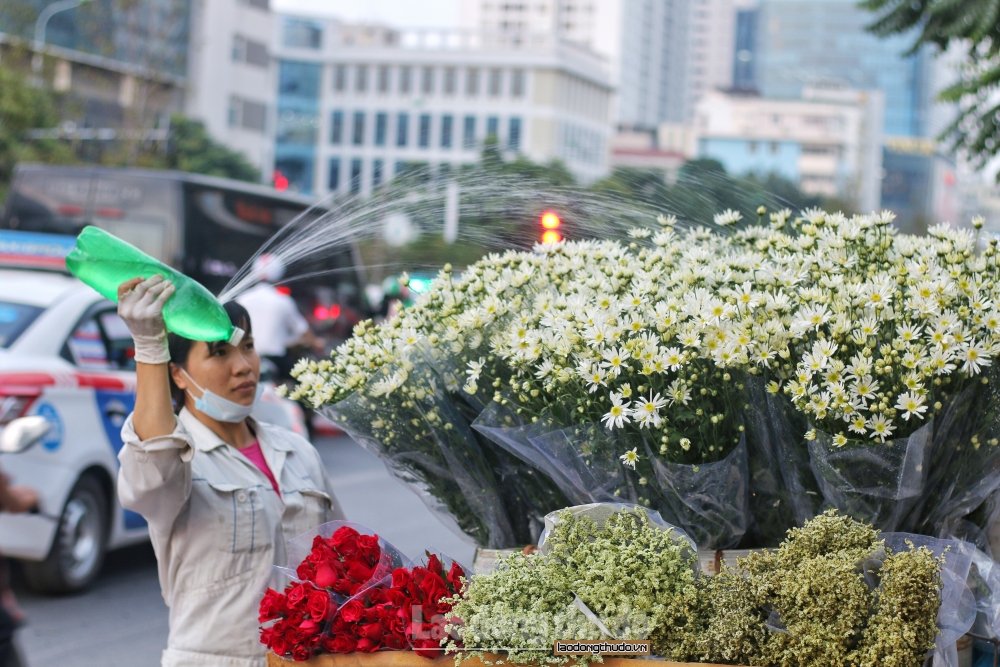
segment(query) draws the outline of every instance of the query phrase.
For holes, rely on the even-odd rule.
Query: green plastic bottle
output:
[[[163,315],[168,330],[191,340],[239,342],[243,331],[233,326],[228,315],[219,301],[201,284],[156,260],[128,243],[99,228],[88,226],[81,231],[74,247],[66,258],[66,265],[72,274],[110,300],[117,302],[118,286],[135,277],[147,278],[160,274],[173,283],[176,291],[165,305]]]

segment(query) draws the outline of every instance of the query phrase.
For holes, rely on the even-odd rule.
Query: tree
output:
[[[214,141],[208,134],[203,124],[175,114],[171,119],[169,138],[166,153],[161,159],[153,158],[151,166],[158,166],[165,168],[254,182],[260,182],[260,171],[247,160],[243,153],[228,148]]]
[[[32,87],[15,69],[8,67],[0,67],[0,202],[4,199],[15,166],[18,162],[69,163],[74,161],[72,152],[66,144],[54,139],[32,139],[29,134],[32,129],[56,127],[58,120],[52,95],[48,90]]]
[[[914,31],[918,33],[908,54],[914,53],[927,44],[943,52],[954,43],[967,50],[968,61],[960,71],[960,80],[940,93],[940,99],[959,103],[959,115],[939,138],[951,141],[953,149],[963,149],[980,168],[1000,151],[1000,106],[995,94],[1000,82],[1000,4],[991,0],[865,0],[860,6],[880,15],[868,29],[880,36]]]

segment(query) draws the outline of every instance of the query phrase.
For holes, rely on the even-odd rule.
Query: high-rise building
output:
[[[383,26],[346,24],[336,21],[281,15],[272,44],[279,70],[274,165],[292,188],[309,193],[368,192],[402,172],[415,168],[439,171],[479,160],[484,143],[489,137],[508,155],[522,154],[538,162],[559,159],[582,180],[594,180],[606,172],[610,129],[609,113],[612,90],[605,61],[582,45],[560,39],[552,33],[519,33],[519,41],[507,39],[508,35],[478,30],[393,30]]]
[[[613,83],[617,90],[613,120],[619,125],[632,128],[654,128],[663,122],[688,122],[698,99],[709,90],[731,86],[734,20],[731,0],[539,0],[535,2],[499,2],[495,0],[460,0],[460,23],[463,27],[481,29],[505,35],[507,39],[516,42],[529,32],[551,32],[564,39],[585,45],[608,58]]]

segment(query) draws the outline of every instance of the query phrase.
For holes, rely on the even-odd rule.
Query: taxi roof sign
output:
[[[43,233],[0,230],[0,267],[39,269],[66,272],[65,257],[75,245],[75,237]]]

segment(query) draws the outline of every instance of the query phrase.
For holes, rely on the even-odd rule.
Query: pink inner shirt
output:
[[[268,465],[263,455],[258,441],[254,441],[253,445],[237,450],[252,462],[257,468],[261,470],[270,481],[275,492],[280,495],[279,486]]]

